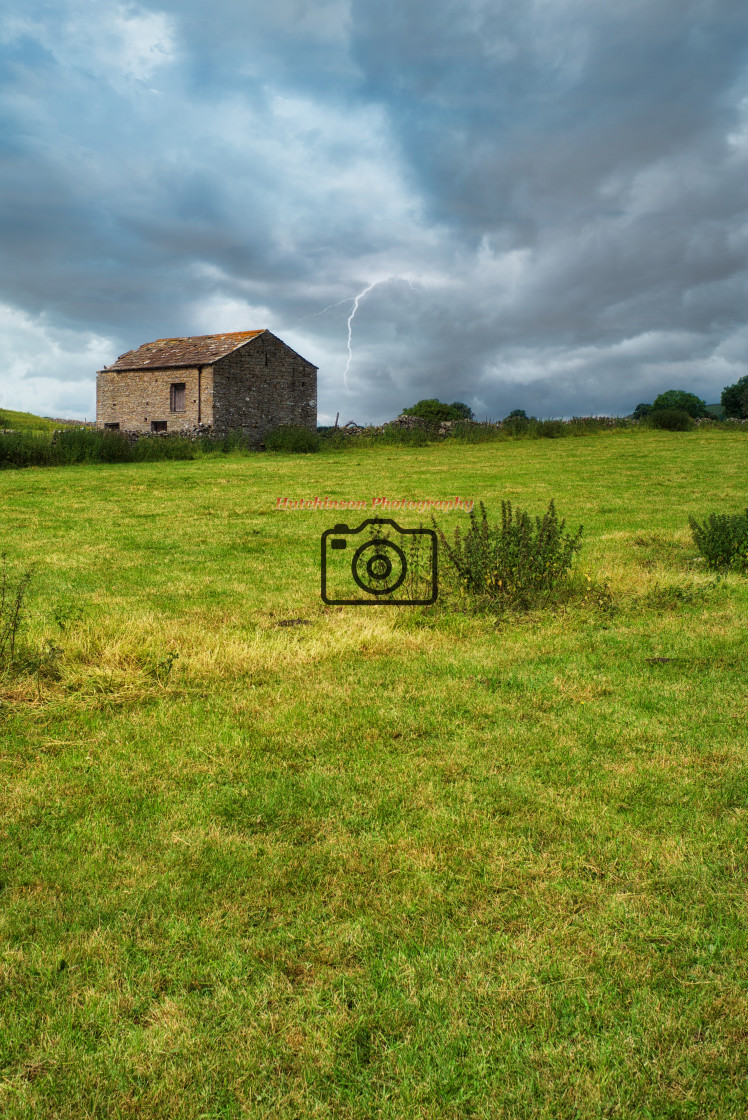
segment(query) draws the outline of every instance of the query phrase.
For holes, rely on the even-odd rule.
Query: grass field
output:
[[[23,412],[0,408],[0,429],[9,429],[26,431],[51,432],[68,427],[76,427],[78,422],[52,419],[27,412]]]
[[[364,450],[306,456],[240,455],[197,460],[6,471],[0,477],[2,543],[16,574],[34,562],[28,640],[38,656],[24,675],[0,679],[2,822],[0,829],[0,1113],[24,1117],[535,1118],[744,1117],[748,1108],[748,710],[745,576],[711,576],[698,563],[686,520],[714,510],[736,512],[748,505],[748,441],[740,430],[663,433],[629,430],[577,439]],[[552,497],[570,525],[586,529],[578,567],[613,596],[591,594],[557,610],[506,617],[435,608],[325,608],[319,597],[319,537],[347,515],[276,511],[276,498],[447,498],[456,494],[497,508],[502,497],[540,514]],[[454,526],[464,515],[442,514],[440,524]]]

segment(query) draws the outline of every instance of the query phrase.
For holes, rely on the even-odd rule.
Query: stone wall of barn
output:
[[[283,424],[297,424],[316,431],[317,417],[317,401],[316,368],[269,332],[265,332],[250,343],[218,360],[213,366],[214,386],[213,394],[214,408],[213,425],[217,433],[240,429],[253,442],[259,445],[269,431]]]
[[[192,432],[199,424],[213,426],[213,366],[158,370],[101,370],[97,376],[97,427],[103,428],[117,423],[122,431],[151,432],[153,423],[166,423],[166,432]],[[185,384],[184,409],[172,411],[171,385]]]

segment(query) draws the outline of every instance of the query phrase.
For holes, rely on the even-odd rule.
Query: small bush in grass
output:
[[[265,446],[267,450],[272,451],[299,453],[308,453],[320,451],[320,437],[314,432],[300,425],[282,425],[269,433],[265,438]]]
[[[434,522],[447,563],[457,578],[461,590],[471,598],[490,604],[498,603],[524,608],[548,599],[552,593],[567,577],[575,554],[581,547],[582,526],[576,533],[566,532],[564,520],[559,519],[552,499],[544,516],[532,518],[526,511],[514,509],[509,501],[502,501],[500,521],[490,523],[484,504],[479,503],[479,514],[471,510],[467,531],[456,527],[452,544]]]
[[[710,514],[701,526],[693,517],[688,519],[695,544],[699,549],[708,567],[715,569],[731,568],[748,574],[748,508],[743,514]]]
[[[684,409],[652,409],[647,418],[647,423],[652,427],[660,430],[679,431],[690,431],[694,426],[693,418]]]

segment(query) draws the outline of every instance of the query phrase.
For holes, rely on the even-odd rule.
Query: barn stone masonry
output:
[[[316,430],[316,368],[266,329],[179,339],[160,339],[121,356],[116,362],[97,373],[97,427],[133,432],[169,432],[186,434],[201,430],[221,435],[237,429],[259,446],[268,432],[282,424],[295,424]]]

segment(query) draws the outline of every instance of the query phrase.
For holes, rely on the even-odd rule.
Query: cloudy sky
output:
[[[686,388],[711,401],[748,370],[748,4],[743,0],[335,0],[155,0],[139,4],[102,0],[6,0],[0,30],[1,129],[0,405],[57,416],[93,417],[96,369],[152,338],[268,327],[319,367],[319,420],[382,421],[425,395],[467,401],[479,416],[499,417],[520,406],[541,416],[625,412],[667,388]]]

